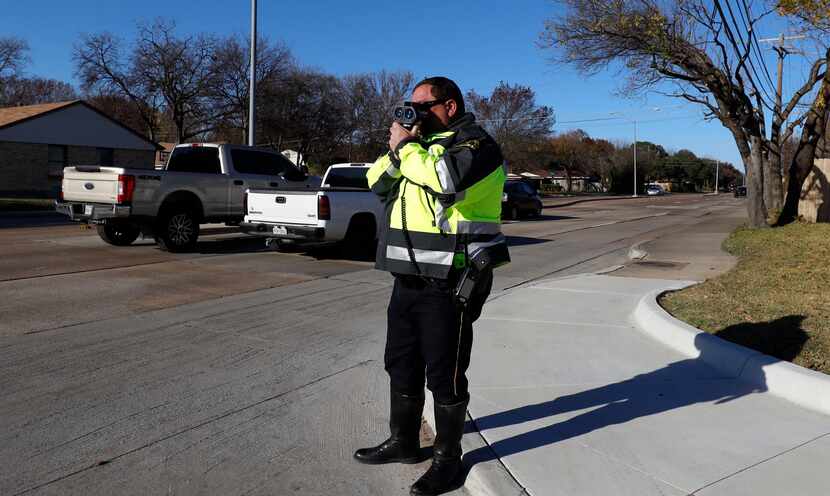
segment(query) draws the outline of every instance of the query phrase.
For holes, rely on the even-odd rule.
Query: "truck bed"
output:
[[[317,226],[318,222],[318,194],[323,189],[317,188],[298,190],[285,189],[273,190],[249,190],[247,194],[247,202],[248,206],[246,220],[253,223],[260,222],[275,224],[285,224],[313,226]]]

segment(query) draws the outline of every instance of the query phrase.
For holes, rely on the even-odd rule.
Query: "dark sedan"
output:
[[[541,199],[536,191],[526,183],[519,181],[506,181],[504,188],[504,192],[502,200],[502,217],[509,219],[516,219],[528,215],[536,217],[540,216],[543,208]]]

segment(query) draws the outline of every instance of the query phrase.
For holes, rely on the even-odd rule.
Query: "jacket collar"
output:
[[[475,116],[471,113],[467,112],[462,116],[451,124],[447,130],[429,135],[424,138],[424,142],[430,143],[437,140],[449,138],[453,136],[461,129],[475,123]]]
[[[449,126],[449,130],[454,132],[461,128],[468,126],[475,123],[475,115],[467,111],[465,114],[456,120]]]

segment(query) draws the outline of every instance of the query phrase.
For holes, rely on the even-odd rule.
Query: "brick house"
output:
[[[153,169],[158,145],[80,100],[28,106],[0,108],[0,196],[54,196],[59,191],[63,168],[69,165],[95,165]]]

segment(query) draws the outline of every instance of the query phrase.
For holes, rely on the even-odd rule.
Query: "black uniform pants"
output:
[[[388,309],[388,324],[385,354],[385,368],[390,376],[392,389],[405,394],[421,395],[425,382],[438,404],[452,404],[468,398],[468,382],[465,374],[470,362],[472,343],[472,324],[479,317],[492,285],[492,271],[487,271],[480,279],[467,305],[462,311],[455,303],[453,296],[456,276],[446,280],[425,278],[418,276],[396,275],[393,292]]]

